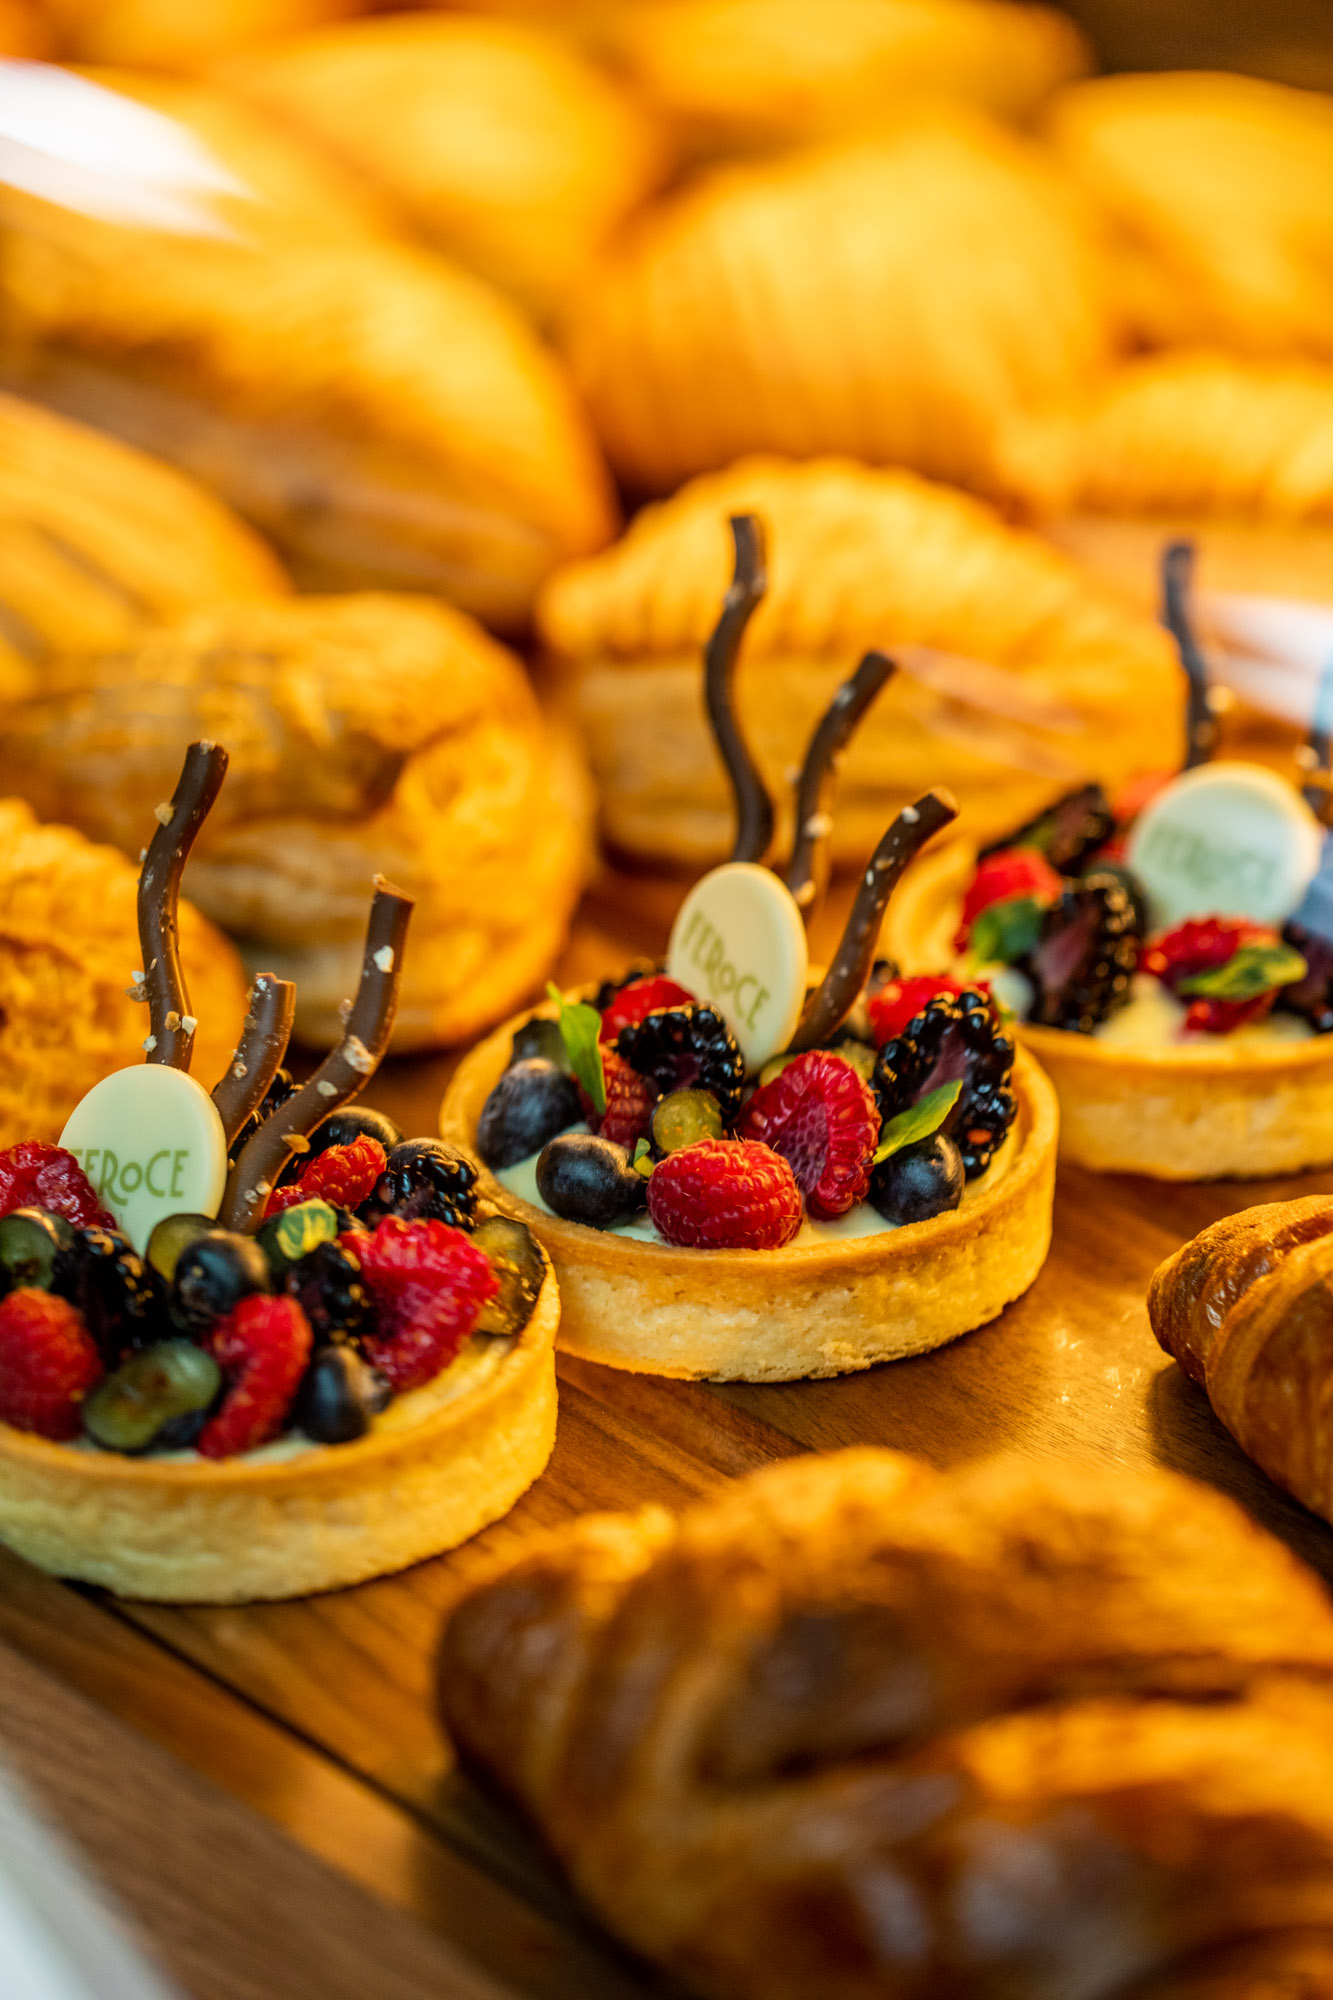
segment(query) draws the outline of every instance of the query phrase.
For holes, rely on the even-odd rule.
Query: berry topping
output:
[[[972,925],[983,911],[999,903],[1022,899],[1046,904],[1059,897],[1065,887],[1062,878],[1044,857],[1033,848],[1007,847],[990,852],[982,858],[965,896],[958,942],[960,950],[967,941]]]
[[[594,1132],[613,1143],[631,1150],[639,1139],[647,1136],[654,1107],[660,1095],[654,1083],[627,1062],[614,1049],[606,1048],[602,1055],[606,1100],[606,1111],[599,1115],[580,1086],[580,1099],[586,1121]]]
[[[692,1004],[695,996],[665,974],[656,974],[633,982],[617,992],[602,1012],[600,1039],[609,1042],[614,1041],[623,1027],[640,1023],[649,1013]]]
[[[854,1069],[836,1053],[814,1050],[797,1056],[774,1081],[761,1088],[750,1100],[738,1124],[738,1137],[767,1144],[788,1160],[811,1215],[825,1220],[842,1214],[864,1198],[869,1187],[872,1157],[879,1138],[881,1120],[871,1091]]]
[[[307,1201],[322,1200],[333,1206],[356,1210],[369,1198],[387,1163],[386,1151],[377,1138],[362,1136],[347,1144],[335,1145],[314,1155],[305,1166],[294,1183],[277,1189],[269,1199],[267,1214],[272,1215]]]
[[[529,1323],[546,1275],[546,1262],[541,1247],[523,1222],[496,1215],[479,1224],[471,1240],[486,1254],[500,1286],[496,1293],[482,1308],[474,1330],[495,1335],[516,1335]]]
[[[81,1167],[70,1153],[53,1145],[37,1142],[22,1142],[0,1152],[0,1216],[19,1208],[39,1208],[61,1216],[77,1227],[116,1227],[115,1219],[103,1208]]]
[[[78,1435],[81,1424],[81,1403],[103,1374],[102,1360],[80,1313],[68,1301],[42,1289],[19,1288],[0,1300],[0,1421],[50,1439],[66,1441]]]
[[[434,1219],[405,1222],[389,1216],[370,1235],[356,1238],[352,1249],[360,1261],[376,1307],[377,1331],[362,1337],[365,1355],[398,1393],[433,1379],[456,1355],[475,1328],[482,1307],[500,1288],[487,1256],[466,1234]]]
[[[941,1086],[956,1081],[963,1086],[944,1128],[959,1148],[967,1179],[983,1173],[1013,1120],[1017,1104],[1010,1086],[1014,1055],[1013,1042],[1001,1032],[992,1004],[980,991],[968,990],[959,996],[939,995],[930,1000],[909,1029],[882,1047],[875,1071],[875,1092],[882,1118],[886,1123]]]
[[[616,1042],[617,1053],[654,1084],[661,1094],[697,1087],[710,1092],[718,1101],[725,1124],[733,1122],[739,1107],[746,1069],[741,1052],[724,1019],[712,1006],[693,1004],[648,1013],[640,1022],[622,1028]]]
[[[1067,890],[1043,918],[1040,938],[1024,965],[1036,991],[1028,1014],[1031,1022],[1086,1034],[1128,1002],[1141,945],[1134,909],[1124,888],[1109,876],[1101,874]]]
[[[359,1257],[348,1243],[324,1240],[286,1269],[280,1288],[299,1303],[317,1344],[350,1340],[365,1331],[372,1322],[373,1312],[369,1290],[364,1280]]]
[[[1211,918],[1187,922],[1154,942],[1144,953],[1142,964],[1188,1004],[1184,1025],[1186,1029],[1221,1034],[1268,1015],[1283,987],[1298,984],[1309,972],[1307,959],[1268,927],[1243,920]]]
[[[36,1208],[15,1210],[0,1219],[0,1294],[19,1288],[53,1289],[58,1273],[57,1259],[62,1252],[68,1253],[76,1244],[73,1227],[62,1218]]]
[[[191,1336],[199,1337],[230,1314],[248,1295],[266,1293],[272,1288],[269,1268],[264,1252],[254,1238],[215,1228],[198,1237],[179,1254],[167,1310],[174,1325]]]
[[[197,1213],[181,1212],[164,1218],[154,1226],[145,1248],[145,1261],[158,1276],[169,1285],[174,1278],[176,1264],[182,1252],[194,1241],[217,1227],[216,1218]]]
[[[1155,797],[1180,775],[1175,769],[1142,773],[1127,781],[1117,792],[1111,806],[1113,818],[1117,828],[1126,830]]]
[[[646,1181],[632,1167],[625,1148],[604,1137],[591,1134],[566,1133],[558,1135],[547,1144],[537,1162],[536,1175],[538,1193],[549,1210],[564,1219],[602,1227],[645,1205]]]
[[[958,996],[971,989],[951,979],[936,975],[892,979],[867,998],[867,1011],[876,1046],[880,1046],[903,1032],[924,1008],[930,999],[939,994]],[[986,991],[984,982],[980,990]]]
[[[1035,849],[1060,875],[1076,876],[1112,833],[1116,821],[1102,787],[1092,783],[1066,795],[1007,837],[1003,849]],[[1003,848],[984,850],[982,861]]]
[[[1302,979],[1285,986],[1279,992],[1277,1003],[1281,1008],[1298,1014],[1310,1022],[1316,1034],[1333,1033],[1333,941],[1310,931],[1294,922],[1288,922],[1281,936],[1306,960],[1306,974]]]
[[[703,1090],[685,1090],[668,1094],[659,1100],[653,1112],[650,1124],[650,1137],[654,1151],[661,1157],[706,1138],[720,1139],[724,1134],[721,1110],[715,1097]]]
[[[310,1134],[309,1141],[312,1155],[340,1146],[349,1145],[362,1138],[374,1139],[388,1154],[405,1139],[401,1128],[383,1112],[361,1104],[350,1104],[334,1112]]]
[[[387,1406],[392,1394],[387,1382],[352,1349],[346,1346],[317,1348],[296,1394],[291,1413],[294,1425],[315,1443],[340,1444],[355,1440],[367,1433],[374,1415]]]
[[[527,1059],[538,1058],[554,1064],[558,1068],[570,1073],[569,1056],[558,1021],[535,1015],[517,1030],[512,1039],[510,1066]]]
[[[938,1132],[895,1152],[872,1171],[869,1201],[885,1219],[904,1226],[959,1207],[966,1182],[962,1158],[957,1145],[942,1132]]]
[[[222,1386],[222,1371],[212,1355],[188,1340],[170,1340],[142,1349],[114,1373],[104,1378],[86,1399],[83,1409],[83,1429],[103,1449],[135,1454],[151,1448],[180,1449],[195,1443]]]
[[[751,1249],[778,1249],[790,1243],[802,1224],[801,1194],[789,1163],[771,1148],[754,1141],[705,1139],[669,1155],[656,1167],[648,1184],[648,1208],[653,1224],[667,1243],[684,1247]]]
[[[268,1119],[294,1096],[300,1087],[286,1067],[278,1067],[260,1104],[238,1129],[228,1148],[230,1163],[234,1163],[249,1140]]]
[[[477,1127],[477,1148],[486,1164],[493,1169],[505,1169],[540,1151],[549,1139],[578,1121],[581,1115],[578,1090],[571,1076],[553,1063],[537,1058],[526,1058],[506,1070],[488,1096]]]
[[[421,1138],[402,1141],[391,1150],[385,1168],[368,1201],[361,1205],[362,1218],[372,1227],[387,1215],[394,1214],[403,1220],[434,1218],[457,1228],[470,1229],[475,1215],[477,1168],[464,1154],[440,1139]]]
[[[604,1013],[616,997],[630,987],[661,976],[664,967],[659,963],[641,959],[633,962],[618,978],[604,980],[599,987],[592,1003],[598,1013]]]
[[[203,1457],[224,1458],[255,1448],[277,1436],[284,1426],[294,1396],[306,1368],[312,1344],[311,1330],[299,1306],[293,1299],[250,1294],[214,1326],[206,1344],[225,1375],[227,1386],[222,1405],[200,1431],[196,1447]]]
[[[1179,992],[1184,981],[1202,972],[1222,966],[1246,944],[1273,942],[1275,935],[1270,929],[1247,920],[1211,917],[1186,922],[1151,942],[1143,954],[1143,969],[1161,980],[1174,992]]]
[[[77,1231],[73,1249],[61,1253],[56,1265],[55,1288],[77,1308],[108,1366],[114,1366],[128,1349],[151,1343],[160,1336],[160,1302],[158,1281],[123,1234],[114,1228],[88,1228]]]

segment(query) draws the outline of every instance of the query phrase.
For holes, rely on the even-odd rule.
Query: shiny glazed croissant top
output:
[[[462,1751],[521,1802],[598,1916],[693,1990],[727,2000],[1153,2000],[1288,1994],[1281,1977],[1303,1961],[1333,1972],[1333,1614],[1318,1582],[1225,1499],[1166,1473],[1001,1460],[944,1476],[889,1451],[859,1450],[782,1462],[671,1520],[660,1511],[576,1520],[471,1589],[445,1629],[440,1685],[446,1719]]]

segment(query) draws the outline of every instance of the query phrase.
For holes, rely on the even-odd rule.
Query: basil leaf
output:
[[[559,1026],[572,1072],[589,1097],[597,1113],[604,1113],[607,1103],[600,1037],[601,1017],[595,1008],[585,1002],[567,1002],[553,983],[547,983],[547,993],[560,1007]]]
[[[991,904],[980,912],[971,925],[967,940],[967,954],[977,964],[1012,963],[1028,955],[1039,941],[1045,907],[1033,897],[1018,897]]]
[[[1179,992],[1185,996],[1240,1001],[1256,998],[1274,988],[1294,983],[1305,976],[1308,967],[1302,955],[1290,945],[1282,943],[1273,945],[1243,945],[1223,964],[1181,982]]]
[[[874,1155],[873,1164],[877,1166],[896,1152],[933,1134],[943,1126],[961,1095],[962,1082],[953,1082],[937,1088],[883,1126],[879,1145]]]

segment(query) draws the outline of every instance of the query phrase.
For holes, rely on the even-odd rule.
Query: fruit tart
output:
[[[450,1548],[505,1512],[545,1466],[554,1439],[557,1284],[541,1248],[520,1221],[482,1211],[475,1164],[435,1138],[408,1140],[384,1115],[352,1104],[374,1073],[392,1029],[411,900],[377,877],[359,986],[338,1044],[301,1086],[282,1065],[295,1008],[294,986],[267,973],[256,978],[240,1043],[211,1095],[188,1074],[196,1031],[179,965],[177,899],[183,863],[224,777],[226,751],[196,742],[143,859],[138,908],[142,965],[132,991],[150,1010],[144,1064],[105,1076],[75,1107],[57,1145],[25,1140],[0,1152],[0,1540],[44,1568],[141,1598],[219,1602],[285,1597],[352,1583]]]
[[[915,1007],[922,992],[976,983],[1014,1013],[1016,1039],[1038,1057],[1061,1098],[1061,1154],[1083,1165],[1177,1180],[1277,1175],[1328,1164],[1333,1158],[1333,855],[1321,823],[1328,794],[1326,733],[1316,730],[1307,778],[1300,788],[1264,766],[1211,759],[1215,732],[1203,657],[1191,627],[1187,599],[1192,549],[1177,542],[1164,557],[1165,611],[1190,682],[1190,747],[1184,772],[1150,774],[1111,801],[1096,785],[1079,789],[987,851],[959,841],[924,858],[907,880],[885,924],[884,943],[906,976],[887,989],[881,1007]]]
[[[929,791],[895,817],[865,868],[843,938],[826,973],[809,977],[804,926],[826,879],[836,756],[894,668],[887,656],[869,652],[816,728],[797,785],[796,840],[785,879],[761,865],[773,839],[774,808],[732,710],[731,691],[741,634],[765,587],[764,538],[756,516],[737,516],[735,577],[705,656],[706,705],[734,791],[738,830],[733,859],[697,882],[678,912],[665,967],[636,968],[592,994],[566,994],[494,1034],[461,1064],[441,1109],[443,1138],[479,1152],[483,1195],[541,1236],[562,1279],[564,1348],[610,1365],[676,1376],[755,1380],[826,1376],[929,1349],[993,1318],[1032,1282],[1049,1246],[1056,1121],[1054,1094],[1032,1059],[1014,1047],[989,996],[972,987],[930,1001],[877,1049],[871,1027],[878,988],[888,973],[873,957],[886,901],[911,858],[956,815],[949,795]]]

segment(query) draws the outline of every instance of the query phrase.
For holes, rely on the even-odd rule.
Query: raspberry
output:
[[[660,1095],[654,1083],[636,1070],[612,1049],[604,1047],[602,1055],[607,1102],[605,1112],[599,1115],[580,1086],[579,1094],[585,1118],[591,1130],[632,1151],[638,1138],[647,1136],[652,1112]]]
[[[1221,1034],[1229,1033],[1245,1024],[1265,1017],[1273,1008],[1280,989],[1273,988],[1248,1000],[1230,1001],[1200,996],[1190,1000],[1183,1026],[1187,1030]]]
[[[1020,898],[1033,898],[1040,902],[1054,901],[1061,895],[1064,885],[1061,877],[1045,858],[1033,848],[1005,848],[991,852],[982,858],[965,896],[960,937],[964,942],[971,925],[982,911],[994,904]]]
[[[225,1458],[266,1443],[281,1432],[309,1359],[313,1335],[301,1307],[292,1298],[251,1294],[213,1327],[206,1344],[226,1376],[228,1388],[220,1408],[204,1427],[197,1440],[197,1450],[207,1458]]]
[[[1278,940],[1273,930],[1245,920],[1213,917],[1201,920],[1190,920],[1150,944],[1143,954],[1142,967],[1176,992],[1183,981],[1195,975],[1222,966],[1245,944],[1273,944]]]
[[[414,1388],[435,1377],[455,1356],[473,1330],[483,1306],[499,1290],[499,1282],[484,1252],[461,1231],[432,1218],[410,1222],[389,1216],[370,1234],[355,1238],[355,1251],[375,1303],[377,1331],[362,1336],[361,1344],[367,1358],[398,1392]]]
[[[873,1154],[879,1138],[880,1116],[867,1084],[845,1060],[828,1051],[814,1050],[796,1057],[772,1082],[755,1092],[738,1123],[738,1137],[768,1145],[788,1160],[811,1215],[826,1219],[844,1214],[868,1193]]]
[[[624,988],[613,997],[603,1013],[599,1039],[613,1042],[622,1027],[639,1023],[648,1013],[694,1003],[695,996],[664,974],[636,981]]]
[[[309,1161],[297,1181],[274,1190],[267,1205],[265,1216],[277,1214],[306,1201],[320,1199],[332,1206],[354,1211],[370,1197],[387,1165],[387,1154],[378,1140],[365,1135],[348,1144],[329,1147]]]
[[[780,1249],[796,1236],[802,1223],[801,1195],[789,1163],[778,1153],[755,1141],[705,1139],[672,1153],[657,1165],[648,1183],[648,1209],[654,1225],[667,1243],[688,1248]]]
[[[0,1421],[50,1439],[67,1440],[77,1436],[81,1427],[81,1404],[85,1395],[101,1378],[104,1371],[99,1353],[79,1311],[64,1299],[39,1289],[19,1288],[0,1300]]]
[[[36,1207],[61,1216],[78,1227],[116,1227],[116,1220],[102,1207],[90,1182],[71,1153],[53,1145],[37,1142],[21,1142],[0,1153],[0,1216],[21,1207]]]
[[[958,982],[942,976],[919,976],[892,980],[867,999],[867,1010],[876,1045],[880,1046],[903,1032],[936,994],[957,995],[968,989]],[[984,983],[976,990],[989,991]]]

